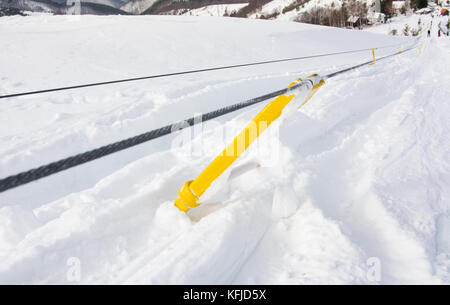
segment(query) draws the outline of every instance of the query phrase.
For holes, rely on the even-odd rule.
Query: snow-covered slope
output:
[[[293,20],[300,16],[301,13],[307,12],[315,8],[338,8],[342,6],[343,0],[311,0],[307,1],[287,0],[273,0],[262,7],[262,9],[250,15],[249,18],[258,18],[263,15],[271,15],[277,12],[277,14],[274,18],[278,20]],[[297,3],[302,4],[292,9],[286,9]]]
[[[229,4],[209,5],[201,8],[189,10],[185,13],[181,13],[182,15],[191,16],[229,16],[229,15],[238,11],[242,8],[248,5],[247,3],[239,3],[237,4]]]
[[[348,2],[348,0],[273,0],[259,7],[257,7],[246,16],[249,18],[266,18],[278,20],[288,20],[292,21],[298,19],[303,13],[308,12],[314,9],[318,8],[339,9],[344,1]],[[187,7],[180,9],[164,11],[165,14],[196,16],[227,16],[234,12],[248,5],[244,3],[242,4],[222,4],[210,5],[209,3],[205,2],[204,6],[199,8],[191,9]],[[370,10],[373,10],[374,0],[356,0],[360,3],[365,3]],[[150,7],[147,2],[152,0],[134,0],[138,3],[146,3],[141,8],[145,6]],[[134,12],[143,12],[139,9]],[[249,1],[242,1],[247,3]]]
[[[0,7],[12,8],[16,8],[20,10],[33,12],[59,14],[66,14],[71,8],[66,5],[67,1],[53,0],[17,0],[13,1],[7,0],[0,0]],[[127,14],[119,9],[121,0],[93,0],[91,1],[82,1],[80,8],[80,14],[102,15],[106,15]]]
[[[16,8],[22,10],[37,12],[54,13],[60,12],[62,8],[58,3],[51,1],[45,1],[35,0],[37,1],[29,0],[17,0],[13,1],[7,0],[0,0],[0,7],[4,7],[9,8],[9,7]]]
[[[139,14],[143,12],[152,6],[158,0],[132,0],[122,5],[121,9],[127,12],[134,14]]]
[[[223,147],[265,104],[255,106],[205,124],[202,128],[168,136],[0,194],[0,283],[155,283],[375,283],[450,283],[449,193],[450,175],[450,151],[449,90],[450,42],[447,38],[425,40],[421,57],[418,49],[329,80],[306,106],[282,125],[274,125],[252,148],[217,181],[202,199],[203,204],[187,216],[172,205],[181,184],[195,177]],[[286,22],[228,18],[157,16],[120,16],[98,17],[34,16],[1,18],[0,94],[190,69],[390,45],[414,43],[414,39]],[[235,70],[129,83],[4,100],[0,104],[0,172],[2,177],[152,129],[174,121],[285,87],[294,79],[317,72],[321,74],[371,59],[371,51]],[[402,46],[377,50],[377,56],[398,51]],[[69,276],[72,267],[79,267],[80,278]],[[371,273],[373,263],[379,263],[381,275]]]

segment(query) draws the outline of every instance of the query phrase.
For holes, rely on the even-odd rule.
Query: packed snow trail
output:
[[[208,190],[201,206],[187,215],[172,206],[177,190],[184,182],[195,177],[264,104],[203,127],[204,132],[183,143],[183,135],[158,141],[28,186],[0,194],[0,283],[70,283],[68,261],[79,260],[81,269],[80,283],[111,283],[196,284],[245,283],[267,284],[300,283],[449,283],[450,254],[449,220],[450,146],[450,124],[447,119],[449,88],[450,41],[444,37],[427,40],[421,56],[413,51],[329,80],[299,112],[272,133],[268,133]],[[2,143],[10,143],[1,150],[2,176],[53,159],[58,155],[81,151],[93,144],[100,144],[163,125],[164,121],[184,118],[187,111],[203,111],[283,87],[297,77],[313,72],[324,72],[371,58],[369,54],[309,62],[294,66],[280,66],[264,69],[176,80],[177,87],[171,81],[86,91],[76,94],[18,99],[16,103],[2,104]],[[173,29],[194,27],[207,37],[212,28],[242,26],[241,36],[265,33],[240,47],[243,55],[270,38],[296,47],[308,39],[311,53],[326,46],[338,49],[360,37],[358,47],[369,43],[390,44],[399,40],[395,37],[290,23],[226,19],[149,17],[133,19],[88,17],[83,24],[96,25],[98,40],[103,30],[113,26],[115,35],[126,33],[128,25],[164,22]],[[380,282],[371,282],[367,260],[377,258],[381,264]],[[14,71],[6,69],[4,93],[12,88],[29,89],[29,85],[14,85]],[[95,69],[103,72],[109,61],[101,59]],[[50,25],[61,23],[61,17],[45,17]],[[144,50],[133,49],[140,64]],[[269,43],[277,57],[287,55]],[[207,54],[216,52],[202,44]],[[1,22],[19,22],[14,17]],[[221,39],[234,43],[233,36]],[[73,43],[82,43],[76,34]],[[21,24],[23,33],[31,30]],[[340,39],[323,40],[334,35]],[[25,19],[32,25],[38,20]],[[175,139],[179,144],[169,149]],[[24,54],[23,61],[32,60]]]

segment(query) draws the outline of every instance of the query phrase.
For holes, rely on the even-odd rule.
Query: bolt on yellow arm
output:
[[[288,88],[297,87],[292,91],[288,93],[291,95],[282,94],[265,106],[264,108],[238,135],[207,167],[195,180],[185,182],[178,192],[179,197],[175,200],[174,204],[181,210],[186,212],[191,208],[199,206],[198,200],[212,183],[256,140],[265,129],[282,114],[284,107],[301,92],[306,93],[306,97],[300,107],[304,105],[313,95],[324,82],[318,75],[311,75],[305,80],[297,79],[288,86]]]

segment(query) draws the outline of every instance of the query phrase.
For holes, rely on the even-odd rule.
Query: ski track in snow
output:
[[[450,255],[449,227],[450,141],[448,71],[450,60],[450,41],[446,37],[426,40],[422,56],[416,50],[329,80],[303,108],[280,127],[278,139],[268,132],[257,141],[276,155],[276,164],[251,149],[204,194],[204,203],[187,215],[174,208],[172,203],[180,186],[197,175],[226,144],[220,135],[230,128],[238,130],[262,108],[262,104],[222,118],[204,128],[206,132],[181,146],[170,149],[172,141],[183,133],[157,140],[4,193],[0,194],[0,283],[67,283],[68,259],[75,256],[81,262],[81,283],[222,284],[230,283],[261,284],[373,283],[368,276],[368,258],[378,258],[381,264],[381,283],[449,283]],[[35,54],[17,51],[14,43],[30,44],[46,35],[57,35],[65,30],[49,28],[64,21],[66,31],[77,34],[50,53],[69,50],[69,61],[64,56],[44,57],[27,77],[3,59],[0,94],[64,84],[63,72],[72,71],[72,81],[119,78],[131,71],[147,74],[148,44],[126,48],[143,38],[129,36],[131,25],[167,25],[170,29],[164,32],[149,29],[148,41],[163,45],[152,50],[155,71],[189,69],[192,62],[207,67],[231,63],[297,56],[292,50],[304,49],[302,55],[363,48],[372,44],[387,45],[410,40],[356,31],[346,31],[294,23],[189,17],[83,17],[83,27],[75,20],[68,22],[62,17],[28,17],[23,24],[14,17],[2,18],[0,28],[7,36],[4,51],[25,64],[35,61]],[[371,54],[365,53],[270,66],[107,87],[2,101],[0,105],[1,128],[0,167],[2,177],[76,153],[150,130],[171,122],[282,88],[295,78],[317,72],[323,73],[369,59]],[[227,34],[214,40],[214,30],[226,26],[232,29],[249,27],[235,36]],[[209,154],[199,156],[182,154],[201,145],[206,146]],[[100,46],[100,39],[111,53],[103,56],[85,46]],[[182,36],[187,34],[184,53],[176,57]],[[55,75],[36,77],[42,72],[54,69]],[[43,20],[48,24],[40,28],[32,27]],[[36,53],[43,55],[46,47],[37,47]],[[391,49],[379,52],[378,56],[395,51]],[[165,57],[177,58],[167,65]],[[88,38],[82,34],[96,28]],[[197,36],[188,34],[195,28]]]

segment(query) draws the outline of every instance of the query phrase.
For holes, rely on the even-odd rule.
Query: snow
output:
[[[136,14],[140,14],[151,7],[158,0],[133,0],[126,3],[119,8],[122,10],[131,13]]]
[[[264,15],[265,16],[269,16],[275,13],[279,13],[275,16],[271,16],[271,19],[286,21],[292,21],[298,18],[303,13],[310,11],[315,8],[319,7],[324,8],[340,8],[342,5],[342,0],[309,0],[298,7],[298,9],[293,9],[283,13],[283,10],[292,4],[296,3],[296,0],[274,0],[267,3],[253,13],[251,13],[247,18],[257,19]],[[231,14],[233,11],[237,11],[247,5],[247,3],[240,4],[231,4],[209,5],[195,9],[182,9],[169,12],[169,14],[191,16],[223,16]],[[373,4],[374,0],[359,0],[363,2],[366,2],[369,7]],[[143,1],[153,1],[151,0],[140,0]]]
[[[275,1],[271,1],[263,6],[260,12],[255,13],[250,17],[255,17],[262,14],[271,14],[275,12],[282,12],[283,8],[284,8],[297,1],[295,0],[273,0]]]
[[[372,27],[365,28],[364,31],[373,32],[371,33],[390,34],[394,30],[396,30],[398,35],[402,36],[404,28],[407,26],[412,30],[416,30],[421,29],[419,36],[427,36],[427,30],[431,29],[434,36],[437,36],[437,32],[439,24],[443,30],[446,30],[448,19],[447,17],[436,17],[432,18],[432,16],[427,14],[427,15],[414,14],[410,16],[406,16],[402,15],[395,17],[391,18],[388,23],[383,24],[379,24]]]
[[[294,4],[297,0],[273,0],[263,6],[261,10],[250,15],[249,18],[258,18],[262,15],[270,15],[276,12],[280,13],[274,17],[275,20],[279,20],[290,21],[296,20],[303,13],[308,12],[316,8],[333,8],[338,9],[342,6],[343,0],[310,0],[306,2],[301,4],[298,8],[294,9],[288,11],[283,13],[283,9],[287,8],[289,5]],[[374,4],[374,0],[360,0],[360,2],[365,2],[369,8]]]
[[[392,5],[393,9],[397,9],[400,10],[404,5],[405,7],[405,2],[407,2],[403,0],[399,0],[397,1],[392,1]]]
[[[182,14],[182,15],[191,16],[222,16],[229,15],[240,10],[242,8],[248,5],[248,3],[239,3],[235,4],[228,4],[210,5],[195,9],[190,10]]]
[[[181,184],[196,177],[224,146],[264,105],[264,103],[185,131],[168,136],[0,194],[0,283],[45,283],[258,284],[371,284],[450,283],[449,191],[450,173],[449,73],[450,39],[424,38],[421,56],[417,49],[329,80],[300,111],[274,125],[205,193],[200,207],[185,215],[172,205]],[[376,56],[388,55],[416,42],[412,38],[286,22],[227,18],[172,16],[37,16],[0,18],[2,45],[0,52],[0,94],[175,71],[398,44],[402,46],[376,50]],[[371,51],[287,63],[91,88],[2,100],[0,106],[0,172],[3,177],[208,111],[285,87],[294,79],[316,73],[322,74],[371,59]],[[379,282],[370,276],[372,262],[380,264]],[[73,265],[80,267],[80,278],[70,276]]]

